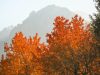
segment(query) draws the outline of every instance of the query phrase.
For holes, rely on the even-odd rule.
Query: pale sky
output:
[[[55,5],[67,8],[72,11],[80,11],[84,12],[88,14],[91,14],[96,12],[95,6],[95,2],[92,1],[94,0],[0,0],[0,31],[4,28],[12,25],[14,26],[18,24],[19,23],[21,23],[24,19],[28,17],[28,16],[33,10],[37,11],[49,5],[55,4]]]

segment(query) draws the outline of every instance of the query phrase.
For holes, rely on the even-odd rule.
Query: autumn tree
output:
[[[6,58],[5,59],[3,54],[2,57],[2,59],[0,63],[0,75],[40,75],[93,75],[91,74],[98,75],[99,73],[98,62],[96,52],[97,54],[96,45],[97,41],[95,39],[94,34],[90,31],[91,27],[89,23],[87,26],[84,22],[84,19],[76,15],[70,20],[67,19],[63,17],[59,16],[54,19],[54,27],[51,32],[52,33],[47,33],[47,40],[46,44],[44,43],[40,43],[40,36],[39,38],[37,32],[36,35],[33,37],[28,38],[24,36],[22,32],[20,32],[16,33],[16,34],[12,40],[11,44],[10,45],[6,43],[4,47],[6,55],[5,53]]]
[[[47,34],[47,40],[49,51],[49,53],[43,57],[48,60],[46,61],[45,62],[45,66],[46,64],[50,64],[52,65],[52,67],[50,66],[48,65],[51,70],[51,75],[52,75],[52,73],[54,73],[58,75],[62,75],[60,74],[67,75],[76,75],[80,73],[81,74],[85,73],[83,71],[81,72],[82,67],[85,67],[87,71],[87,66],[86,68],[85,64],[88,59],[88,56],[85,56],[90,53],[91,56],[90,56],[89,60],[93,58],[92,57],[96,54],[94,52],[94,55],[91,55],[90,51],[94,50],[93,46],[94,42],[93,34],[90,31],[90,25],[86,25],[85,26],[84,21],[80,16],[79,18],[76,14],[75,18],[74,16],[70,22],[68,19],[67,19],[63,17],[58,16],[57,18],[56,16],[54,23],[54,27],[51,33]],[[53,59],[49,60],[47,59],[51,58]],[[90,64],[89,62],[88,65]],[[54,66],[55,64],[55,67],[53,67]],[[81,70],[80,68],[81,65]],[[86,61],[85,59],[86,57]],[[48,58],[45,58],[46,57]],[[92,60],[91,61],[92,63]],[[46,66],[45,67],[46,69]]]
[[[36,74],[34,75],[38,74],[39,75],[40,71],[41,73],[41,68],[42,68],[39,62],[40,57],[41,59],[41,54],[45,51],[43,51],[45,47],[45,45],[44,44],[40,44],[40,36],[39,38],[37,33],[32,39],[32,37],[28,38],[26,38],[20,31],[18,34],[17,32],[15,36],[12,40],[12,42],[10,46],[6,43],[5,44],[6,59],[4,59],[6,60],[2,59],[0,65],[1,66],[0,75],[8,75],[9,72],[9,75],[18,75],[20,74],[25,75],[29,75]]]

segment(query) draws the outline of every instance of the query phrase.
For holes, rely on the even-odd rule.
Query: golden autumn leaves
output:
[[[16,33],[15,37],[13,38],[12,43],[10,47],[8,47],[8,44],[5,44],[5,50],[7,51],[12,50],[14,54],[15,51],[15,53],[19,53],[19,52],[24,54],[26,55],[23,55],[28,57],[29,60],[29,57],[28,56],[30,55],[27,55],[28,53],[33,54],[37,57],[40,57],[44,48],[46,47],[42,45],[44,45],[45,44],[40,44],[40,36],[39,38],[37,32],[36,35],[32,38],[33,37],[27,38],[21,33],[23,32],[18,32],[20,33]]]
[[[5,47],[6,57],[8,58],[5,60],[9,65],[4,64],[6,65],[3,65],[3,68],[2,67],[3,71],[5,70],[3,69],[5,67],[7,70],[2,74],[7,74],[9,69],[8,67],[8,69],[6,67],[9,66],[12,70],[14,72],[9,73],[9,75],[13,75],[13,74],[15,75],[28,73],[28,75],[32,73],[32,71],[36,70],[33,68],[34,64],[33,66],[34,62],[35,62],[35,66],[38,65],[38,62],[37,62],[39,58],[40,58],[42,54],[44,54],[46,48],[43,42],[41,45],[40,40],[40,36],[39,38],[37,32],[36,35],[32,38],[33,37],[27,38],[21,33],[23,32],[18,32],[20,33],[16,33],[15,37],[12,39],[12,43],[9,47],[7,43],[6,42]],[[7,61],[7,59],[10,61],[10,65]],[[27,65],[28,67],[31,69],[27,69]],[[36,67],[34,68],[40,67],[38,66]],[[0,63],[3,64],[3,62]],[[4,61],[3,59],[2,61]]]
[[[95,53],[94,46],[93,46],[96,42],[93,34],[90,30],[90,26],[88,25],[84,25],[84,20],[76,15],[77,16],[73,17],[71,21],[63,17],[58,16],[58,17],[55,18],[54,23],[54,27],[51,33],[47,33],[47,44],[44,43],[40,43],[40,38],[36,32],[36,34],[33,38],[31,37],[28,38],[24,36],[22,32],[20,32],[16,33],[16,34],[12,40],[12,42],[10,46],[6,43],[5,44],[6,59],[5,60],[3,55],[0,64],[0,74],[3,75],[43,75],[81,75],[85,73],[88,75],[89,75],[94,72],[91,66],[91,71],[88,70],[90,66],[88,66],[94,63],[94,61],[93,63]],[[94,52],[94,55],[92,53],[90,52]]]
[[[81,46],[83,45],[81,44],[85,41],[88,41],[88,43],[91,42],[92,44],[93,40],[93,36],[89,29],[89,25],[87,25],[85,26],[83,22],[84,21],[81,17],[79,18],[78,18],[77,14],[71,21],[66,20],[64,17],[59,17],[61,16],[56,17],[54,25],[56,26],[53,28],[53,32],[50,33],[52,34],[47,34],[48,40],[46,41],[50,44],[49,45],[57,43],[55,44],[62,44],[62,46],[70,45],[73,49],[77,48],[76,49]]]

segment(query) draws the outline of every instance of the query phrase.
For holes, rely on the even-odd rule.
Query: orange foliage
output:
[[[63,47],[64,46],[68,46],[68,45],[76,51],[76,50],[84,44],[85,46],[84,42],[85,43],[89,44],[95,42],[93,40],[93,36],[91,32],[90,33],[90,29],[89,25],[85,25],[84,22],[84,20],[80,17],[78,17],[77,14],[74,18],[73,17],[71,21],[70,21],[64,18],[65,17],[59,17],[61,16],[56,17],[54,24],[54,26],[53,31],[49,34],[47,34],[48,39],[47,40],[47,41],[52,48],[53,46],[59,44]],[[84,41],[88,41],[88,43],[86,42]],[[87,46],[92,46],[90,45],[89,45]]]
[[[35,69],[31,66],[34,65],[34,61],[38,61],[34,59],[40,59],[42,54],[45,52],[46,48],[44,43],[41,44],[40,41],[40,36],[39,38],[37,32],[36,35],[32,38],[33,37],[27,38],[21,33],[23,32],[18,32],[20,33],[16,33],[16,34],[12,41],[12,43],[9,47],[7,43],[5,43],[5,47],[4,47],[6,54],[6,58],[8,59],[4,60],[2,58],[2,63],[3,67],[4,67],[8,69],[6,70],[10,69],[6,67],[9,67],[9,65],[6,65],[6,63],[8,64],[7,60],[11,61],[10,62],[10,67],[11,69],[12,67],[12,72],[10,72],[16,74],[20,73],[23,74],[25,71],[24,69],[26,68],[24,67],[28,65],[31,69],[29,71],[33,72],[31,71]],[[4,73],[5,72],[4,74],[6,74],[5,70],[3,68]],[[20,70],[20,68],[25,68],[21,70],[21,73]],[[38,63],[40,62],[35,62]],[[27,71],[28,73],[28,70]]]
[[[75,18],[74,16],[71,21],[67,20],[66,18],[62,17],[59,16],[55,18],[54,25],[54,27],[51,33],[47,34],[47,39],[49,50],[51,54],[52,55],[57,57],[59,61],[61,61],[62,64],[63,66],[64,64],[65,70],[65,74],[67,73],[66,70],[66,66],[67,68],[69,67],[65,65],[68,63],[62,63],[63,62],[69,62],[68,64],[71,65],[69,71],[70,69],[70,73],[77,73],[77,74],[73,74],[75,75],[79,74],[78,73],[79,69],[77,68],[81,68],[85,66],[87,71],[87,69],[86,65],[88,65],[89,66],[93,61],[95,53],[96,55],[94,48],[94,46],[93,46],[95,43],[94,36],[91,32],[90,29],[90,25],[85,25],[84,21],[80,16],[79,18],[76,14]],[[94,53],[94,55],[91,54]],[[82,65],[84,66],[79,66]],[[62,53],[64,54],[61,54]]]

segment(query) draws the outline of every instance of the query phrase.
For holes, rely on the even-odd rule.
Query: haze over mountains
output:
[[[34,11],[30,14],[28,18],[24,20],[22,24],[18,24],[11,32],[10,34],[10,38],[12,38],[15,34],[15,33],[19,31],[23,32],[26,36],[31,36],[29,35],[33,36],[37,31],[41,37],[44,38],[45,34],[50,31],[51,31],[53,24],[53,22],[55,17],[60,15],[61,16],[65,16],[66,18],[70,18],[75,14],[69,10],[65,8],[58,7],[54,5],[52,5],[47,7],[46,7],[37,12],[34,12]]]
[[[34,11],[29,14],[29,17],[26,18],[22,23],[23,24],[19,24],[15,27],[13,27],[7,28],[1,31],[0,34],[1,35],[0,38],[0,51],[1,49],[0,53],[2,53],[3,47],[5,40],[6,42],[9,41],[7,42],[11,41],[12,37],[14,36],[16,32],[23,32],[25,36],[30,37],[28,36],[33,36],[36,34],[34,33],[39,33],[39,36],[43,38],[41,38],[43,42],[44,40],[45,42],[45,36],[47,32],[50,32],[53,26],[54,18],[57,16],[63,16],[69,19],[73,17],[75,14],[75,13],[66,8],[60,7],[54,5],[50,5],[46,7],[37,12]]]

